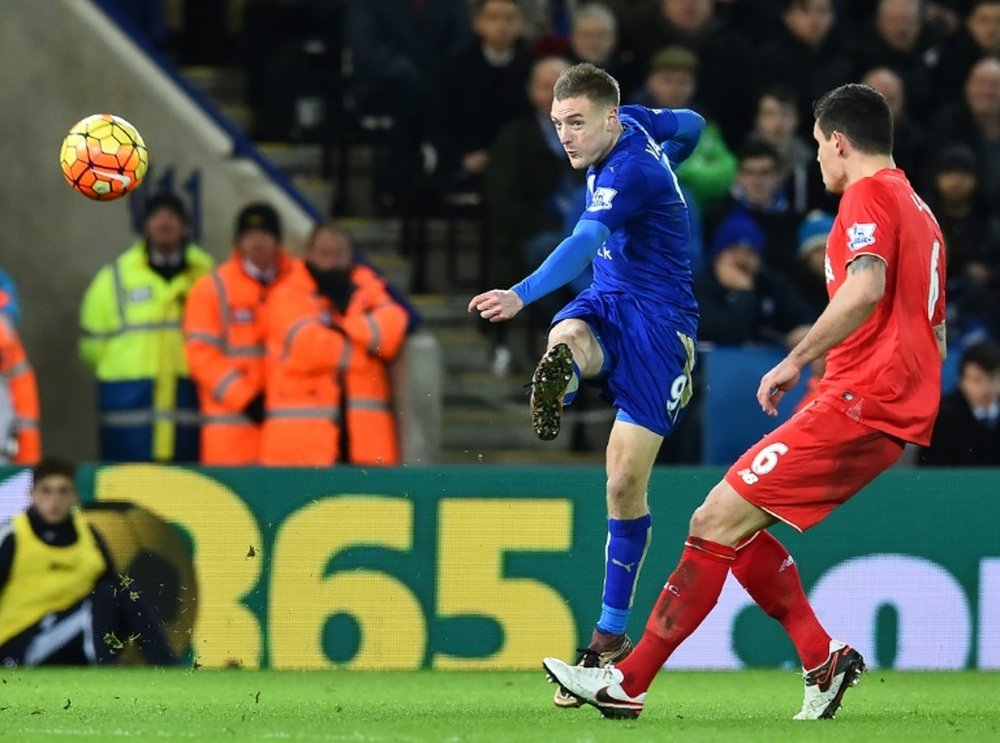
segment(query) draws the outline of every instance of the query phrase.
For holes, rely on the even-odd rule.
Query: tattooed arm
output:
[[[947,352],[946,327],[945,323],[942,323],[933,327],[933,330],[939,353],[942,363],[947,357]]]
[[[792,389],[798,380],[801,369],[847,338],[869,317],[884,294],[886,282],[886,263],[875,255],[860,255],[849,264],[847,278],[834,295],[825,309],[802,340],[791,350],[787,357],[762,378],[756,397],[765,413],[776,416],[776,405],[786,391]]]

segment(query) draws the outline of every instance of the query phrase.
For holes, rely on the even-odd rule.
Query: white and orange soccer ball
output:
[[[63,141],[60,156],[61,167],[65,177],[73,189],[92,199],[99,200],[110,200],[119,198],[132,190],[142,182],[148,167],[148,152],[142,137],[134,126],[121,117],[107,113],[87,116],[73,126]]]

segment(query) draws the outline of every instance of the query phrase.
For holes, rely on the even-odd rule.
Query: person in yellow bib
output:
[[[197,391],[187,364],[181,324],[188,294],[197,280],[214,269],[214,258],[189,239],[189,226],[183,201],[170,191],[150,195],[146,202],[142,234],[130,248],[99,270],[85,292],[80,311],[80,357],[92,371],[97,382],[98,456],[102,462],[197,462],[199,458],[200,418]]]
[[[149,664],[174,665],[178,661],[169,646],[156,613],[135,587],[123,591],[116,582],[117,574],[106,544],[76,507],[75,466],[68,462],[47,457],[34,468],[30,507],[0,528],[0,662],[9,667],[58,664],[91,665],[114,663],[123,639],[134,638]]]

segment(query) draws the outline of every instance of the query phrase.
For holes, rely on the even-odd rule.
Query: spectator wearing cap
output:
[[[798,229],[797,235],[799,270],[795,273],[796,287],[801,295],[812,308],[817,316],[824,310],[829,300],[827,288],[826,249],[827,238],[832,227],[834,219],[832,215],[820,210],[815,210],[806,215]]]
[[[710,262],[695,281],[695,291],[700,313],[699,340],[726,345],[738,345],[748,343],[770,343],[790,348],[801,338],[816,315],[783,276],[766,268],[763,260],[766,250],[764,233],[750,214],[737,208],[720,223],[710,245]]]
[[[291,268],[291,260],[283,249],[280,216],[270,204],[253,202],[242,209],[236,219],[234,248],[228,260],[210,274],[198,280],[192,289],[184,314],[185,347],[189,366],[198,390],[202,420],[200,462],[206,465],[248,465],[259,463],[261,429],[264,417],[265,355],[263,307],[269,293],[286,278]]]
[[[79,353],[95,375],[98,387],[99,458],[103,461],[197,462],[199,447],[199,420],[197,395],[186,361],[181,325],[186,298],[197,280],[211,271],[215,262],[207,252],[189,241],[186,214],[182,201],[173,193],[162,192],[147,199],[142,235],[128,250],[98,272],[85,293],[80,313],[81,334]]]
[[[267,357],[266,417],[261,440],[261,463],[273,466],[330,466],[340,463],[387,466],[399,464],[399,449],[388,367],[398,354],[406,335],[407,313],[388,293],[384,280],[370,268],[355,261],[349,236],[333,222],[317,225],[307,242],[302,260],[295,261],[289,276],[269,297],[266,305]]]
[[[716,203],[728,193],[737,169],[737,159],[726,144],[716,121],[708,120],[697,145],[686,161],[677,168],[678,181],[697,201],[697,208],[703,209]],[[692,109],[702,113],[703,108],[697,101],[697,75],[699,60],[695,53],[682,46],[670,46],[659,50],[651,60],[644,86],[638,93],[634,102],[653,108]]]
[[[981,341],[967,347],[961,357],[957,389],[943,397],[929,447],[922,449],[919,461],[921,465],[1000,467],[1000,348],[991,341]]]
[[[1000,312],[997,295],[1000,290],[1000,223],[990,212],[980,188],[979,164],[973,151],[963,145],[951,145],[941,151],[934,165],[930,188],[930,205],[940,225],[947,255],[948,279],[946,288],[948,301],[948,338],[951,343],[964,345],[971,338],[986,333],[996,338],[1000,329],[996,315]]]

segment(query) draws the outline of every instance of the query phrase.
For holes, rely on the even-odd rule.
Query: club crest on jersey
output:
[[[617,193],[616,189],[605,187],[597,187],[593,193],[591,203],[586,210],[591,212],[611,209],[613,199]]]
[[[848,247],[851,252],[875,244],[876,223],[855,223],[847,230]]]

